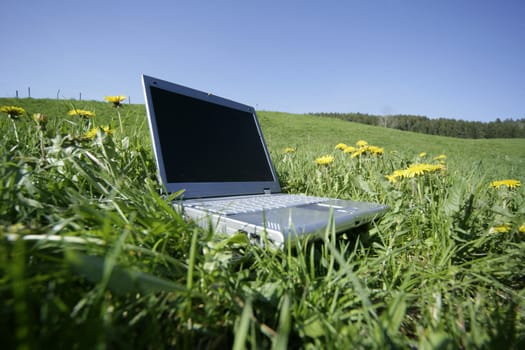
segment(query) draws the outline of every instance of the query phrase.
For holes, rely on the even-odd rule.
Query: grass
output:
[[[384,202],[393,208],[382,220],[369,227],[337,236],[329,229],[320,240],[299,242],[282,250],[252,246],[242,235],[229,237],[205,231],[183,220],[160,194],[143,105],[124,105],[118,111],[105,102],[31,99],[0,99],[0,105],[16,105],[25,108],[28,114],[43,113],[49,117],[45,130],[39,129],[30,117],[24,115],[14,122],[0,115],[0,298],[0,332],[6,348],[229,348],[444,348],[523,348],[525,344],[525,211],[524,188],[490,187],[493,180],[514,179],[524,182],[525,140],[464,140],[416,134],[322,118],[263,111],[258,115],[284,190]],[[435,157],[444,154],[446,170],[428,172],[391,183],[385,176],[415,163],[441,164]],[[384,155],[354,157],[333,148],[338,143],[355,144],[359,139],[384,148]],[[96,112],[97,117],[88,120],[66,115],[74,107]],[[112,125],[113,133],[98,132],[91,140],[84,135],[93,126]],[[316,157],[334,155],[334,162],[324,167],[314,163]],[[284,147],[294,147],[296,152],[284,153]]]

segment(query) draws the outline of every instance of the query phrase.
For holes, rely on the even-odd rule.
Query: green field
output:
[[[191,349],[328,348],[417,348],[428,349],[525,348],[525,139],[470,140],[431,136],[305,115],[260,111],[259,118],[284,191],[385,202],[392,210],[375,224],[337,236],[329,229],[317,239],[287,246],[284,250],[250,245],[244,236],[225,237],[219,233],[205,231],[182,219],[160,194],[143,105],[125,105],[116,109],[106,102],[38,99],[0,99],[0,106],[22,106],[26,113],[16,119],[0,114],[0,318],[0,332],[5,348],[184,348]],[[96,113],[94,119],[67,114],[74,108]],[[33,120],[35,112],[48,116],[40,126]],[[330,156],[324,166],[315,162],[321,156]]]

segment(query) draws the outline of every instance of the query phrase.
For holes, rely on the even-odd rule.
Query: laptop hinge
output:
[[[269,188],[264,188],[264,194],[266,195],[270,195],[271,193],[271,189]]]

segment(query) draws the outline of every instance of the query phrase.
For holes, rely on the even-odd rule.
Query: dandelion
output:
[[[443,154],[442,154],[438,156],[433,158],[433,159],[438,161],[443,162],[446,160],[447,156]]]
[[[503,225],[498,225],[491,228],[490,231],[492,233],[507,233],[511,231],[511,225],[509,224],[501,224]]]
[[[112,103],[114,108],[116,108],[117,114],[119,121],[120,132],[123,133],[123,126],[121,116],[119,110],[120,105],[121,107],[121,103],[128,97],[121,95],[117,95],[119,96],[105,96],[104,99],[108,102]]]
[[[407,178],[412,178],[423,175],[427,173],[433,173],[445,170],[445,166],[441,164],[431,164],[417,163],[411,165],[405,169],[399,170],[394,171],[391,175],[386,175],[386,177],[390,182],[395,183],[398,179]]]
[[[68,112],[68,115],[73,116],[78,116],[84,118],[93,118],[97,115],[93,112],[81,109],[73,109]]]
[[[366,147],[362,147],[356,150],[352,153],[351,157],[354,158],[361,156],[361,155],[366,153],[367,149]]]
[[[44,133],[48,121],[48,117],[45,115],[41,113],[37,113],[33,114],[33,119],[36,123],[39,131],[40,145],[41,156],[41,160],[44,164],[45,160],[45,150]]]
[[[7,114],[12,123],[14,131],[16,142],[19,143],[19,139],[17,129],[15,122],[16,119],[22,115],[26,113],[26,112],[22,107],[12,106],[0,106],[0,112]]]
[[[104,132],[109,135],[112,135],[113,133],[113,129],[112,129],[108,126],[103,126],[101,127]]]
[[[27,112],[23,109],[25,108],[14,106],[0,106],[0,112],[7,114],[9,118],[14,119],[16,119],[26,113]]]
[[[284,153],[293,153],[297,150],[296,149],[291,147],[287,147],[284,149]]]
[[[425,152],[421,152],[419,155],[420,158],[422,158],[426,157],[427,153]]]
[[[335,147],[335,149],[341,150],[344,151],[348,146],[346,144],[342,143],[338,143]]]
[[[390,175],[386,175],[386,177],[391,183],[395,183],[396,182],[400,179],[405,178],[403,177],[408,177],[406,169],[404,170],[396,170]]]
[[[84,137],[88,139],[94,139],[96,136],[98,132],[98,127],[96,127],[91,129],[84,134]]]
[[[352,146],[348,146],[342,151],[345,153],[352,153],[356,151],[356,148]]]
[[[334,162],[334,157],[330,155],[326,155],[321,157],[320,157],[315,160],[315,162],[319,165],[328,165]]]
[[[91,129],[84,134],[84,137],[87,139],[94,139],[97,135],[97,134],[101,129],[105,134],[110,135],[114,134],[113,133],[113,130],[108,126],[104,126],[100,127],[95,127]]]
[[[384,176],[390,181],[388,182],[395,183],[398,181],[399,178],[400,177],[394,174],[390,174],[392,175],[388,175]]]
[[[439,171],[444,170],[444,166],[442,165],[428,164],[411,164],[406,170],[408,177],[412,177],[422,175],[425,173],[431,173]]]
[[[115,108],[116,108],[120,107],[123,101],[126,100],[127,97],[122,95],[118,95],[116,96],[105,96],[104,99],[105,100],[108,102],[112,103]]]
[[[359,147],[364,147],[368,146],[368,142],[363,140],[360,140],[356,142],[356,145]]]
[[[357,148],[351,148],[349,147],[343,152],[348,153],[352,153],[351,157],[353,158],[360,157],[358,156],[369,154],[367,155],[372,155],[376,156],[381,155],[384,153],[384,148],[383,148],[376,146],[368,145],[367,145]]]
[[[501,186],[506,187],[510,189],[514,189],[519,187],[521,186],[521,182],[519,180],[511,179],[507,179],[503,180],[493,181],[490,185],[490,187],[495,188],[500,188]]]
[[[521,233],[525,233],[525,224],[523,224],[519,226],[518,231]]]
[[[44,129],[48,121],[48,117],[45,115],[41,113],[37,113],[33,114],[33,119],[36,123],[39,128]]]
[[[367,149],[367,151],[373,155],[380,155],[384,154],[384,148],[376,146],[368,146]]]

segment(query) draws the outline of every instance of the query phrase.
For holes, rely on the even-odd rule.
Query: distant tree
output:
[[[408,115],[398,115],[378,116],[360,113],[315,113],[314,115],[325,117],[335,118],[358,123],[392,128],[400,130],[416,132],[435,135],[475,139],[480,138],[525,138],[525,118],[516,120],[506,119],[503,121],[499,118],[492,122],[485,123],[477,121],[468,121],[442,118],[432,119],[424,116]]]

